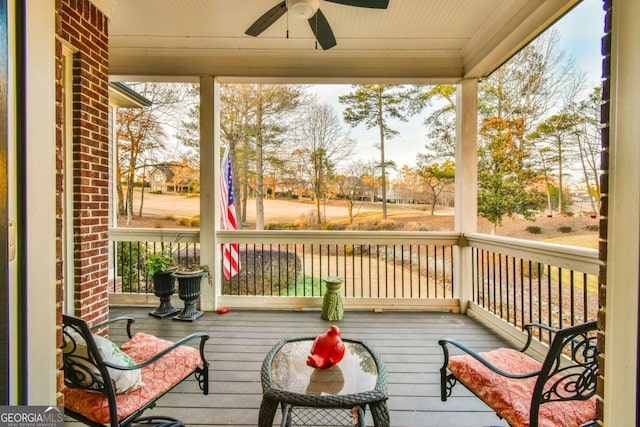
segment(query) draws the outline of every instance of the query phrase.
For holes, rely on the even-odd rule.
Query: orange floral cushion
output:
[[[121,419],[131,414],[146,403],[155,399],[177,384],[193,372],[202,362],[198,349],[187,346],[180,346],[149,366],[142,369],[142,380],[145,385],[141,388],[128,393],[116,395],[118,419]],[[63,392],[65,396],[65,408],[81,414],[93,421],[105,424],[110,422],[108,400],[105,394],[81,389],[64,388]],[[119,348],[129,355],[137,364],[147,360],[173,343],[148,334],[138,333]]]
[[[484,401],[512,426],[529,427],[530,423],[529,413],[536,377],[521,379],[515,379],[507,378],[493,372],[480,362],[468,355],[458,355],[450,358],[448,368],[458,379]],[[550,402],[541,405],[539,413],[539,427],[576,427],[596,417],[595,396],[585,401]],[[511,349],[501,348],[490,352],[480,353],[482,357],[500,369],[513,374],[523,374],[539,370],[542,364],[524,353]]]

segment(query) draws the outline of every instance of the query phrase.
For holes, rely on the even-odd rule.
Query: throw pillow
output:
[[[83,337],[75,331],[67,331],[69,336],[65,338],[65,344],[62,349],[65,354],[75,356],[74,363],[78,365],[82,365],[84,369],[88,370],[92,377],[98,381],[102,381],[102,377],[92,358],[89,358],[87,344]],[[116,394],[127,393],[137,389],[143,386],[140,369],[130,370],[121,370],[107,367]],[[123,366],[135,366],[135,361],[125,353],[113,342],[99,335],[92,335],[99,353],[104,361]],[[79,384],[90,389],[98,390],[98,386],[93,379],[87,378],[86,381],[80,381]],[[78,378],[77,374],[74,378]]]

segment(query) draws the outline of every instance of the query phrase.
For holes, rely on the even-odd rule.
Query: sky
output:
[[[600,46],[602,31],[593,29],[603,29],[603,19],[602,0],[584,0],[554,25],[560,36],[560,48],[574,58],[577,67],[586,73],[585,87],[590,90],[600,84],[601,66],[602,60]],[[391,122],[391,127],[399,131],[400,135],[392,140],[385,143],[385,150],[386,158],[395,161],[399,169],[405,164],[411,167],[415,166],[415,159],[417,154],[425,151],[427,129],[423,126],[424,114],[411,117],[408,122]],[[357,141],[356,157],[365,161],[379,158],[379,138],[377,129],[367,130],[363,124],[353,128],[345,123],[345,127],[350,129],[350,136]],[[332,105],[341,118],[344,107],[338,101],[338,96],[352,91],[352,85],[316,85],[309,87],[308,91],[317,95],[319,103]]]

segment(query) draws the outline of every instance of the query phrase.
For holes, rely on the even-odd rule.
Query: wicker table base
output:
[[[279,405],[283,407],[283,412],[305,408],[336,408],[355,409],[354,413],[364,414],[364,410],[368,407],[376,427],[386,427],[390,425],[389,414],[386,403],[386,370],[376,351],[363,342],[343,338],[346,348],[345,357],[338,365],[322,370],[312,368],[306,365],[306,359],[315,337],[308,337],[280,341],[264,358],[261,375],[263,391],[263,399],[260,409],[258,426],[263,427],[271,427]],[[290,425],[285,418],[282,425]]]

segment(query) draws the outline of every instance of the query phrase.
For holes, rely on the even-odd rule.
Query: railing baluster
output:
[[[393,260],[392,261],[393,287],[393,291],[394,297],[397,297],[397,291],[396,276],[397,278],[396,269],[396,245],[392,245]],[[389,265],[388,258],[387,259],[386,265]]]
[[[414,297],[413,286],[413,275],[414,277],[413,270],[412,258],[413,254],[413,248],[411,244],[409,246],[408,262],[409,278],[409,285],[410,297],[412,298]],[[403,284],[404,282],[404,274],[403,276]],[[403,274],[404,272],[404,267],[403,269]]]
[[[588,294],[588,275],[585,273],[583,273],[583,322],[589,321],[587,320],[590,319],[589,311]],[[599,286],[599,280],[596,284]]]
[[[314,296],[315,291],[315,287],[314,283],[315,279],[315,271],[314,262],[315,260],[313,255],[314,253],[314,249],[315,245],[311,243],[310,248],[311,270],[309,276],[310,276],[311,284],[311,296]]]
[[[372,266],[372,255],[371,244],[367,245],[368,262],[369,280],[369,287],[370,293],[369,297],[372,297],[371,293],[372,293],[373,286],[372,279],[373,281]],[[379,297],[379,288],[377,291],[376,297]],[[375,283],[379,283],[378,279]]]
[[[479,305],[480,296],[479,292],[478,281],[479,283],[478,274],[478,248],[471,248],[471,253],[472,259],[471,266],[472,272],[471,270],[472,284],[472,299],[475,303]]]
[[[551,266],[547,264],[547,281],[548,295],[547,299],[548,303],[548,324],[552,326],[554,325],[552,313],[553,301],[552,291],[551,270]],[[551,339],[551,335],[549,333],[549,340]]]
[[[486,308],[486,304],[485,285],[486,282],[485,277],[485,265],[484,261],[486,257],[485,254],[485,250],[483,249],[478,251],[482,255],[480,259],[480,267],[481,273],[480,275],[481,281],[478,286],[481,286],[482,298],[483,304],[481,305],[485,308]]]
[[[428,298],[430,297],[431,289],[431,283],[432,283],[430,275],[430,262],[429,251],[430,245],[427,245],[426,248],[425,260],[426,270],[426,297]]]
[[[562,275],[562,268],[558,268],[558,281],[557,285],[558,291],[558,328],[562,328],[564,323],[563,320],[563,297],[562,286],[563,282]]]
[[[515,321],[513,318],[513,306],[511,302],[512,292],[515,294],[514,287],[516,281],[512,281],[511,267],[513,259],[513,256],[505,255],[505,271],[506,279],[505,277],[506,295],[507,322],[515,325]]]
[[[526,323],[525,314],[525,286],[524,282],[525,282],[523,274],[524,274],[524,261],[521,257],[519,260],[520,275],[519,273],[520,289],[520,295],[521,299],[520,314],[522,326]]]
[[[570,295],[570,324],[571,326],[575,325],[575,294],[574,290],[575,288],[574,271],[570,271],[570,289],[569,287]]]

